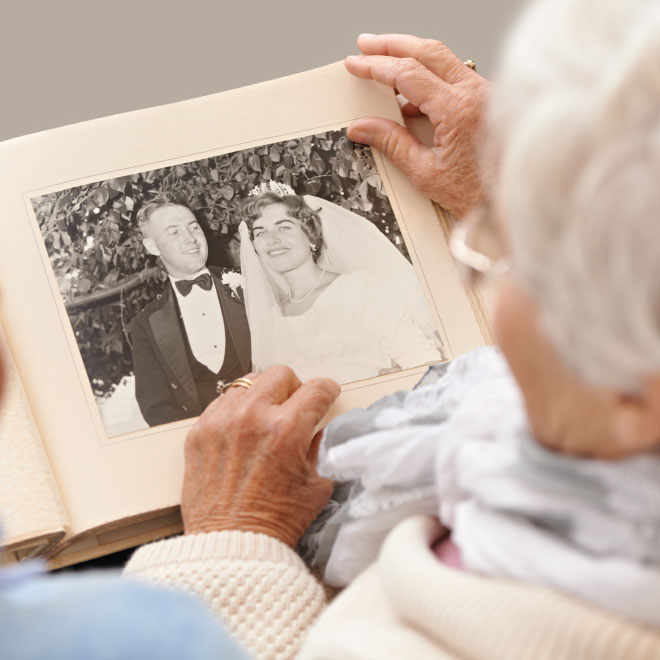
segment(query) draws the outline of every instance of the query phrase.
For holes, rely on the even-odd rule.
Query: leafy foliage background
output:
[[[129,329],[130,320],[163,290],[167,278],[157,259],[144,251],[136,217],[139,208],[161,191],[173,190],[184,196],[203,227],[209,243],[209,263],[230,270],[238,270],[237,229],[240,222],[239,209],[249,190],[263,181],[273,180],[291,185],[296,193],[317,195],[358,213],[374,223],[409,258],[369,147],[352,143],[342,130],[309,136],[80,186],[31,199],[43,238],[94,393],[101,397],[109,395],[123,377],[133,373]]]

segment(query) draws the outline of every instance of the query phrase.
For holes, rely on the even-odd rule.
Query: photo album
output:
[[[44,556],[54,569],[180,532],[178,508],[183,471],[183,443],[190,427],[224,383],[275,364],[288,364],[302,380],[322,375],[340,382],[343,391],[326,419],[415,384],[428,367],[491,341],[483,295],[464,289],[447,246],[452,219],[415,190],[399,170],[369,147],[349,141],[345,129],[354,118],[376,115],[404,123],[393,90],[374,82],[356,79],[339,63],[276,80],[183,102],[90,121],[0,143],[1,190],[0,195],[0,346],[6,373],[0,415],[0,561]],[[425,124],[418,118],[408,125],[424,141]]]

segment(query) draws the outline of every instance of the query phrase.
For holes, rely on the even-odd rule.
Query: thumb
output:
[[[351,122],[348,127],[347,134],[352,141],[369,145],[375,148],[390,160],[410,178],[414,183],[419,184],[420,168],[420,163],[428,159],[430,148],[424,145],[403,126],[393,121],[380,118],[361,118]]]

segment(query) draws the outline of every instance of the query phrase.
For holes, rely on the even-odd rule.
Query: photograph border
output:
[[[101,415],[59,287],[32,203],[33,198],[93,183],[187,163],[322,133],[346,129],[348,122],[301,129],[294,132],[266,137],[176,157],[93,174],[77,179],[68,180],[43,188],[24,192],[22,198],[30,220],[33,237],[36,243],[58,316],[76,372],[80,387],[96,432],[96,442],[102,447],[162,433],[164,429],[170,430],[185,429],[192,426],[196,417],[108,437]],[[377,150],[371,149],[372,155],[417,277],[443,346],[447,348],[448,360],[453,353],[443,320],[431,291],[426,273],[422,270],[416,247],[411,237],[401,205],[393,186],[382,156]],[[385,383],[426,371],[426,364],[385,375],[363,379],[342,385],[342,391],[347,392],[369,387],[376,383]]]

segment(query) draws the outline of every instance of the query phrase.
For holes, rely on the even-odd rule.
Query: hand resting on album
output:
[[[185,446],[185,471],[181,505],[185,534],[227,530],[251,531],[272,536],[293,547],[326,503],[332,491],[332,482],[317,475],[316,467],[320,436],[315,429],[341,391],[339,385],[328,379],[311,379],[302,384],[290,368],[275,365],[260,375],[249,374],[248,378],[254,383],[251,388],[232,387],[210,404],[189,432]]]

